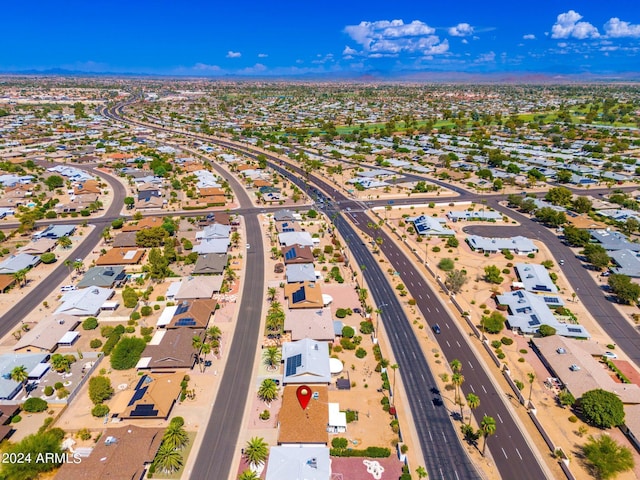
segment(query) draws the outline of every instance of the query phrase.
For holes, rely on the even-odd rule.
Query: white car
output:
[[[613,353],[614,352],[606,351],[602,356],[607,358],[610,359],[618,359],[617,354]]]
[[[246,244],[246,248],[247,250],[250,249],[250,244]]]
[[[76,286],[72,285],[65,285],[61,287],[61,291],[64,292],[74,291],[78,288]]]

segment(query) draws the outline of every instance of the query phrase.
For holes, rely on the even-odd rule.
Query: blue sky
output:
[[[640,2],[636,0],[579,1],[459,0],[455,2],[426,0],[406,1],[351,0],[312,2],[285,0],[254,1],[178,0],[63,0],[59,2],[34,0],[6,2],[3,6],[3,30],[0,45],[0,71],[60,68],[90,72],[138,73],[178,75],[269,75],[273,76],[327,74],[346,75],[372,72],[391,75],[406,72],[434,71],[484,73],[509,72],[577,74],[590,73],[611,75],[640,71]]]

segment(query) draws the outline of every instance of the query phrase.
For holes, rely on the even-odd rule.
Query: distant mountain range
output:
[[[630,83],[640,82],[640,72],[604,73],[563,73],[541,72],[492,72],[482,73],[478,72],[416,71],[404,71],[388,72],[382,71],[313,73],[287,76],[222,74],[214,75],[169,75],[140,73],[90,72],[57,68],[52,69],[12,71],[0,72],[0,76],[49,76],[72,77],[93,77],[97,78],[108,77],[176,79],[201,78],[226,80],[317,81],[349,81],[361,83],[409,82],[414,83],[507,83],[516,84],[520,83],[533,84],[578,83],[599,83],[603,82]]]

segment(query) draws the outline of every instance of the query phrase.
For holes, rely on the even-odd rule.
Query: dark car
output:
[[[441,333],[441,329],[439,325],[438,324],[434,324],[436,325],[433,325],[432,330],[435,332],[433,333],[439,334]]]
[[[436,406],[441,406],[443,405],[443,401],[438,397],[433,397],[432,400],[433,405]]]
[[[352,313],[361,314],[362,312],[363,311],[359,308],[355,308],[352,311],[354,312]]]

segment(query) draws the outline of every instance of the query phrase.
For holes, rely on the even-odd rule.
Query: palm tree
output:
[[[421,466],[419,466],[416,470],[416,474],[417,474],[419,479],[426,478],[428,475],[425,468]]]
[[[456,359],[455,359],[450,362],[450,366],[454,374],[455,373],[459,373],[461,372],[462,364],[460,360]]]
[[[27,381],[28,377],[28,371],[24,365],[20,365],[13,368],[10,374],[10,378],[14,381],[23,384]]]
[[[194,349],[194,353],[196,360],[197,363],[200,363],[200,353],[202,348],[204,344],[200,336],[196,335],[192,337],[192,348]]]
[[[531,400],[532,391],[532,387],[536,377],[535,374],[536,373],[530,372],[527,374],[530,386],[530,389],[528,399],[529,404]]]
[[[260,478],[257,473],[256,473],[249,469],[248,469],[244,471],[238,476],[238,480],[260,480]]]
[[[389,367],[392,369],[393,369],[393,380],[392,391],[392,395],[395,399],[395,387],[396,375],[396,371],[399,367],[399,365],[398,364],[394,364]]]
[[[213,340],[218,340],[220,339],[222,334],[221,329],[217,326],[215,325],[207,329],[207,335]]]
[[[206,358],[209,353],[211,353],[212,347],[213,346],[209,343],[203,343],[200,351],[202,355],[202,362],[200,362],[200,371],[203,373],[206,365]]]
[[[13,273],[13,277],[18,283],[21,289],[27,283],[26,278],[26,274],[27,270],[26,269],[22,269]]]
[[[259,388],[258,392],[258,396],[263,402],[270,403],[278,398],[278,387],[274,380],[268,378],[264,379]]]
[[[163,444],[167,444],[173,449],[181,450],[188,444],[189,438],[185,430],[182,425],[171,422],[165,431],[163,437]]]
[[[57,242],[59,246],[63,248],[64,249],[70,248],[72,246],[72,242],[70,238],[68,236],[64,236],[59,238]],[[66,266],[66,261],[65,264]]]
[[[71,275],[73,268],[73,261],[69,259],[68,259],[64,261],[64,265],[68,267],[69,269],[69,275]],[[64,238],[63,236],[62,238]]]
[[[160,447],[153,462],[157,469],[168,474],[178,471],[184,465],[184,460],[180,452],[174,449],[169,445],[163,442]]]
[[[274,287],[269,287],[267,291],[267,294],[270,302],[273,302],[275,299],[277,292],[276,288]]]
[[[480,428],[483,434],[484,440],[482,454],[484,457],[487,442],[487,438],[491,435],[495,434],[496,430],[496,423],[494,418],[489,416],[485,415],[481,421]]]
[[[268,456],[268,444],[260,437],[252,437],[247,443],[244,450],[244,457],[251,467],[256,468],[264,464]]]
[[[473,393],[469,393],[466,398],[467,399],[467,403],[470,409],[474,410],[480,406],[480,398],[476,395]],[[470,412],[469,421],[469,425],[471,425],[471,414]]]
[[[281,360],[281,354],[279,349],[275,346],[270,346],[263,352],[264,363],[267,367],[267,369],[272,371],[276,370]]]
[[[461,386],[464,382],[464,376],[460,373],[454,373],[451,378],[453,384],[456,388],[455,396],[455,400],[456,402],[461,401],[460,396],[460,388]]]

